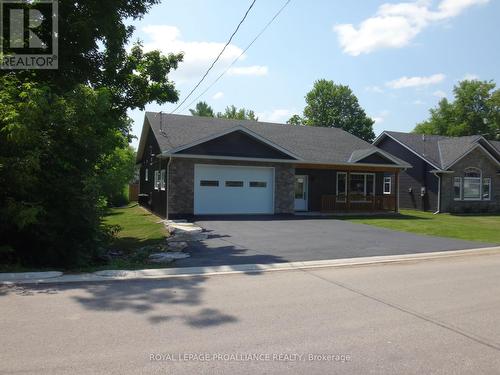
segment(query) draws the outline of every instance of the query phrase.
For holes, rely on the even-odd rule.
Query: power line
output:
[[[221,51],[208,69],[199,81],[184,99],[171,113],[171,114],[178,110],[186,101],[200,85],[217,62],[225,50],[231,42],[233,38],[238,31],[240,27],[245,20],[250,11],[257,0],[253,0],[246,12],[227,42]]]
[[[247,46],[237,58],[228,66],[226,70],[221,73],[207,88],[183,109],[189,107],[213,87],[230,69],[244,54],[254,43],[267,29],[274,21],[291,1],[292,0],[287,0],[284,4],[275,14],[270,20],[251,42]]]

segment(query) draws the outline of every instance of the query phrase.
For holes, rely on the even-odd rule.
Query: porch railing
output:
[[[396,211],[396,195],[393,194],[389,195],[368,195],[368,196],[352,194],[348,196],[344,195],[322,195],[321,204],[321,209],[323,212],[346,211]]]

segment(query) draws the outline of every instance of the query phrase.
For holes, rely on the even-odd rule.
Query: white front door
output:
[[[194,214],[274,214],[274,168],[241,166],[213,165],[196,164],[194,175]]]
[[[308,175],[296,175],[295,178],[295,211],[308,211]]]

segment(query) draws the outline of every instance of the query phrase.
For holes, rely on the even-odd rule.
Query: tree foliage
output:
[[[304,125],[304,120],[303,118],[296,114],[294,114],[288,121],[287,119],[287,124],[294,125]]]
[[[333,127],[340,128],[369,142],[373,140],[375,136],[373,129],[374,121],[368,116],[360,105],[357,98],[348,86],[335,84],[333,81],[322,79],[315,82],[312,90],[305,95],[306,105],[304,109],[302,118],[297,115],[292,116],[288,122],[294,124],[302,124],[310,126]]]
[[[215,114],[211,106],[210,106],[205,102],[201,101],[196,104],[195,109],[189,109],[190,113],[194,116],[213,117],[229,119],[245,120],[249,120],[258,121],[258,118],[253,110],[248,110],[244,108],[238,108],[233,105],[229,106],[225,108],[224,112],[218,112]]]
[[[454,101],[451,102],[444,98],[438,103],[437,107],[430,109],[430,118],[416,126],[413,132],[424,134],[431,134],[451,136],[482,135],[489,139],[500,139],[500,90],[494,88],[497,86],[491,81],[465,80],[458,83],[454,88]]]
[[[1,71],[0,83],[0,249],[11,249],[11,260],[26,264],[58,265],[67,267],[89,262],[95,259],[108,234],[101,224],[102,209],[106,196],[112,196],[103,178],[121,179],[127,172],[118,178],[108,168],[115,166],[116,158],[121,149],[126,155],[130,134],[130,120],[127,116],[127,109],[142,108],[149,102],[175,102],[179,95],[167,74],[182,61],[182,54],[163,56],[158,51],[144,52],[140,43],[136,43],[128,53],[125,48],[133,31],[129,21],[140,17],[158,0],[110,0],[98,2],[94,0],[84,0],[75,2],[59,2],[59,70]]]
[[[202,101],[196,104],[195,109],[189,109],[190,113],[194,116],[209,117],[214,117],[215,115],[214,111],[213,110],[206,102]]]
[[[98,181],[99,185],[99,190],[109,206],[121,206],[127,203],[127,197],[125,194],[125,190],[133,178],[135,173],[135,150],[130,146],[125,147],[118,147],[111,153],[105,156],[98,165],[100,177]]]
[[[250,110],[243,108],[238,109],[233,105],[226,107],[224,112],[218,112],[216,116],[219,118],[231,119],[244,120],[249,120],[258,121],[258,118],[253,110]]]

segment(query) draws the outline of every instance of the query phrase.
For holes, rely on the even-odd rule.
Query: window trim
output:
[[[383,193],[384,195],[388,195],[392,194],[392,177],[390,176],[384,176],[383,183]],[[387,192],[386,188],[386,184],[388,184],[389,188]]]
[[[249,181],[248,183],[248,187],[251,188],[267,188],[267,181]],[[251,185],[254,184],[254,186]]]
[[[160,171],[156,170],[154,172],[154,190],[159,190],[159,172]]]
[[[165,181],[166,170],[164,169],[163,168],[160,172],[160,190],[164,191],[166,190]]]
[[[482,199],[482,177],[463,177],[462,182],[463,187],[462,188],[462,200],[467,201],[481,201]],[[474,182],[479,185],[479,193],[477,197],[465,197],[465,181]]]

